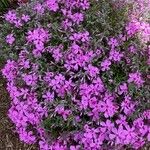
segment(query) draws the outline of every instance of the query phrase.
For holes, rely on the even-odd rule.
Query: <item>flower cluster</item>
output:
[[[150,141],[150,108],[144,109],[141,108],[141,100],[148,100],[143,93],[143,89],[145,90],[147,79],[144,75],[147,73],[147,61],[150,57],[145,54],[146,50],[149,49],[148,43],[149,37],[149,23],[142,23],[136,18],[129,16],[128,22],[125,22],[119,32],[114,33],[113,30],[115,25],[110,23],[106,33],[103,23],[98,16],[104,12],[99,9],[105,7],[99,0],[42,0],[38,2],[27,4],[28,9],[32,10],[32,14],[27,14],[21,11],[10,11],[4,16],[8,26],[12,29],[12,33],[5,36],[4,43],[10,50],[14,49],[2,70],[3,75],[7,81],[7,87],[11,100],[11,107],[8,112],[8,115],[14,124],[21,141],[29,144],[38,143],[40,150],[83,150],[124,149],[128,148],[137,149],[141,148]],[[113,10],[114,2],[107,2],[106,6]],[[142,38],[141,43],[137,43],[139,37],[137,34]],[[120,11],[116,7],[114,11]],[[108,13],[108,19],[112,15]],[[26,6],[22,5],[22,10]],[[143,39],[145,44],[141,44]],[[94,11],[98,6],[98,10]]]
[[[41,54],[44,50],[44,43],[46,43],[46,41],[50,38],[48,32],[46,31],[42,28],[39,28],[35,29],[32,31],[30,31],[26,34],[28,34],[27,38],[28,42],[33,43],[35,45],[35,49],[33,51],[33,55],[34,53],[35,57],[37,57],[41,56]]]
[[[25,14],[22,14],[22,15],[18,17],[15,11],[9,11],[5,16],[5,20],[14,25],[16,26],[14,27],[20,28],[21,27],[30,20],[30,16]]]

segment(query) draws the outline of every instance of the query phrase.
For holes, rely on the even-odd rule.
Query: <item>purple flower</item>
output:
[[[141,77],[141,73],[140,72],[136,72],[134,73],[130,73],[129,76],[128,82],[131,83],[131,82],[135,83],[138,87],[142,86],[144,82]]]
[[[135,129],[134,127],[130,128],[128,125],[124,127],[126,128],[125,133],[126,135],[124,141],[125,144],[133,144],[136,140],[137,134],[136,136]]]
[[[18,68],[17,63],[15,61],[7,60],[7,62],[2,70],[3,75],[8,81],[12,81],[16,78],[17,74],[18,70],[17,72]]]
[[[72,22],[67,19],[62,22],[62,26],[65,30],[69,29],[72,25]]]
[[[114,128],[113,127],[112,132],[109,136],[109,137],[111,140],[115,140],[115,143],[118,144],[123,144],[126,136],[126,134],[125,130],[124,130],[122,125],[119,125],[118,129],[116,128]]]
[[[88,108],[88,104],[90,97],[91,96],[82,96],[81,103],[81,108],[86,109]]]
[[[115,105],[112,101],[111,99],[105,99],[104,97],[104,101],[99,102],[100,111],[103,112],[104,112],[104,116],[107,118],[112,117],[117,111],[118,107],[116,106]]]
[[[89,9],[90,5],[90,4],[88,0],[84,0],[79,3],[83,10]]]
[[[57,63],[58,62],[62,59],[63,56],[61,50],[58,48],[54,49],[52,52],[53,54],[52,55]]]
[[[34,10],[38,11],[37,12],[37,13],[42,14],[43,14],[45,10],[42,4],[38,3],[34,6]]]
[[[29,42],[33,42],[35,45],[41,42],[44,43],[48,40],[49,36],[48,31],[43,29],[44,28],[39,28],[35,29],[33,31],[29,31],[27,34],[27,39]]]
[[[81,41],[84,42],[88,42],[89,40],[89,33],[90,32],[86,31],[82,33],[81,34]]]
[[[74,14],[71,16],[72,21],[76,23],[77,24],[78,24],[83,21],[84,18],[82,13],[78,13],[78,12]]]
[[[89,107],[91,108],[95,108],[96,107],[98,102],[96,97],[93,97],[89,99]]]
[[[20,137],[21,141],[24,141],[26,143],[31,144],[36,142],[36,137],[34,136],[32,131],[27,132],[27,131],[24,130],[26,129],[20,129],[19,134],[20,132]]]
[[[130,21],[126,27],[126,30],[129,37],[133,36],[135,34],[139,31],[140,27],[140,23],[136,20],[132,20],[131,23]]]
[[[71,111],[67,109],[64,108],[64,106],[59,106],[61,105],[57,106],[55,109],[55,113],[56,112],[60,115],[62,115],[63,119],[66,120],[67,120],[67,119],[71,113]]]
[[[54,99],[54,93],[52,93],[48,91],[48,92],[45,93],[42,97],[48,102],[52,102]]]
[[[30,16],[28,15],[23,14],[21,18],[24,22],[28,22],[30,20]]]
[[[24,82],[25,81],[27,85],[31,86],[35,86],[37,82],[38,78],[39,77],[35,74],[24,74],[23,77]]]
[[[111,47],[113,49],[119,45],[118,40],[115,38],[110,38],[110,41],[109,39],[108,43]]]
[[[110,69],[111,61],[108,60],[108,59],[104,59],[106,60],[102,61],[101,65],[101,69],[102,71],[106,71]]]
[[[25,88],[26,89],[22,88],[20,90],[20,95],[23,96],[23,99],[26,99],[28,95],[29,90]]]
[[[90,64],[89,63],[88,67],[86,67],[84,68],[89,76],[92,77],[96,77],[99,73],[99,69],[98,68],[93,66]]]
[[[102,32],[98,33],[94,23],[92,28],[90,25],[91,18],[99,22],[99,15],[92,11],[97,7],[98,1],[80,0],[42,0],[25,6],[31,9],[28,13],[22,9],[15,11],[9,11],[4,16],[6,23],[4,30],[9,27],[8,31],[12,30],[11,34],[3,36],[6,42],[4,46],[11,50],[13,43],[15,51],[10,53],[12,59],[7,61],[1,72],[7,81],[6,87],[11,99],[11,105],[7,115],[15,125],[16,131],[23,142],[30,144],[39,142],[39,148],[42,150],[81,150],[122,149],[126,147],[133,149],[141,149],[145,143],[150,142],[150,110],[143,110],[144,112],[137,115],[137,119],[130,119],[130,115],[138,110],[139,100],[133,100],[129,95],[128,86],[129,83],[134,83],[139,92],[134,94],[137,99],[141,92],[144,85],[144,81],[142,75],[139,71],[129,73],[129,80],[118,83],[114,81],[116,70],[110,65],[116,66],[118,62],[120,67],[124,67],[124,63],[128,63],[125,67],[132,71],[136,68],[140,68],[140,62],[134,66],[134,60],[136,57],[145,62],[150,58],[150,51],[148,45],[150,29],[150,25],[143,19],[144,13],[133,10],[135,14],[128,17],[128,24],[125,24],[123,33],[122,31],[116,36],[117,32],[113,35],[107,34],[115,37],[107,37],[103,38],[106,34]],[[60,126],[62,128],[55,139],[49,138],[49,134],[53,137],[53,132],[48,132]],[[148,4],[139,0],[133,5],[142,7]],[[128,3],[117,0],[119,5]],[[21,43],[17,45],[18,40],[15,40],[21,37]],[[108,75],[103,82],[103,76],[107,73]],[[44,124],[50,122],[45,130]],[[117,5],[112,2],[110,7]],[[140,47],[136,42],[141,42]],[[136,50],[143,47],[142,51]],[[102,11],[105,6],[101,5]],[[107,13],[105,18],[109,17]],[[140,20],[138,15],[141,15]],[[16,34],[17,31],[21,34]],[[68,130],[63,130],[64,127]],[[90,9],[89,11],[84,11]]]
[[[47,142],[42,140],[40,142],[39,140],[39,145],[41,150],[49,150],[50,148]]]
[[[29,69],[31,67],[30,64],[29,60],[22,59],[21,58],[19,63],[18,61],[19,66],[25,69]]]
[[[70,37],[69,39],[75,41],[77,41],[81,39],[81,34],[79,33],[75,33],[71,36]]]
[[[126,126],[127,124],[127,120],[126,122],[127,117],[123,115],[119,115],[119,119],[116,120],[116,123],[119,125]]]
[[[125,95],[127,92],[128,88],[126,83],[122,83],[124,84],[119,85],[118,90],[118,94],[120,95],[124,93]]]
[[[79,145],[77,146],[70,146],[70,150],[80,150],[80,146]]]
[[[148,141],[150,141],[150,128],[149,126],[149,131],[147,137]]]
[[[47,0],[46,2],[46,6],[47,6],[49,10],[56,12],[59,8],[57,1],[58,0]]]
[[[102,82],[101,78],[97,77],[99,78],[94,79],[93,81],[93,85],[91,85],[91,88],[94,93],[96,94],[94,95],[99,95],[100,92],[104,92],[105,88],[103,81]]]
[[[132,53],[136,53],[137,50],[135,46],[133,45],[132,45],[128,47],[128,50]]]
[[[108,119],[107,118],[106,122],[102,122],[100,123],[101,127],[101,131],[105,133],[107,131],[112,131],[112,130],[114,127],[114,123],[113,123]]]
[[[119,62],[123,56],[123,54],[118,52],[119,51],[113,50],[111,50],[110,53],[109,59],[115,61],[115,62]]]
[[[130,115],[133,111],[134,113],[135,107],[135,102],[134,104],[131,100],[131,97],[127,95],[127,97],[126,95],[124,100],[121,104],[121,108],[124,112],[126,115]]]
[[[6,42],[11,45],[13,44],[15,40],[14,35],[15,34],[10,34],[6,36]]]
[[[15,22],[17,19],[17,15],[15,11],[8,11],[7,15],[6,13],[5,16],[5,20],[11,23],[11,24]]]
[[[19,28],[23,26],[23,23],[21,19],[20,18],[14,21],[15,27]]]
[[[136,132],[137,133],[141,135],[141,137],[144,137],[148,132],[148,126],[144,124],[144,119],[143,119],[139,117],[140,118],[138,118],[135,120],[134,120],[133,124],[135,128]]]

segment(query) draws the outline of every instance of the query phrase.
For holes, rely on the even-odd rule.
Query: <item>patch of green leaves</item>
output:
[[[51,118],[47,118],[43,121],[43,125],[47,132],[51,134],[51,137],[55,139],[56,138],[57,138],[64,133],[68,133],[72,132],[76,130],[76,126],[73,125],[73,118],[70,116],[67,120],[66,122],[62,117],[56,116]]]
[[[0,3],[0,13],[4,11],[8,8],[10,4],[9,0],[1,0]]]

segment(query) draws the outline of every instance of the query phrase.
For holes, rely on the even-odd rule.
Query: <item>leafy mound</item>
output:
[[[137,149],[143,147],[150,139],[150,105],[149,101],[148,68],[150,53],[149,41],[150,25],[146,20],[139,20],[138,16],[134,16],[135,9],[132,10],[132,6],[136,6],[142,2],[135,3],[121,2],[116,4],[115,2],[106,0],[77,0],[46,0],[23,5],[15,11],[10,11],[3,17],[5,18],[1,35],[1,52],[8,60],[2,71],[3,75],[7,80],[7,89],[12,100],[8,115],[14,124],[21,140],[29,144],[38,142],[41,150],[74,150],[85,149],[90,150],[121,149],[130,148]],[[140,11],[145,11],[141,7]]]

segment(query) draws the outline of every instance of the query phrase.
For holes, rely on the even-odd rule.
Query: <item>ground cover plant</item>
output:
[[[116,150],[131,149],[140,149],[150,142],[150,87],[149,82],[150,76],[149,72],[150,58],[150,45],[149,47],[150,34],[149,13],[150,1],[137,0],[135,1],[85,0],[38,0],[28,4],[24,4],[16,10],[10,10],[4,16],[3,24],[1,26],[0,41],[1,55],[7,60],[2,72],[7,81],[7,87],[11,100],[11,107],[8,112],[9,117],[15,125],[15,132],[18,133],[20,140],[28,144],[38,143],[39,149],[44,150],[105,150],[112,149]]]
[[[1,0],[0,3],[0,16],[4,11],[8,10],[8,8],[12,7],[10,8],[15,8],[19,5],[16,4],[22,3],[24,2],[24,3],[28,1],[26,0],[18,0],[20,1],[16,0]]]

